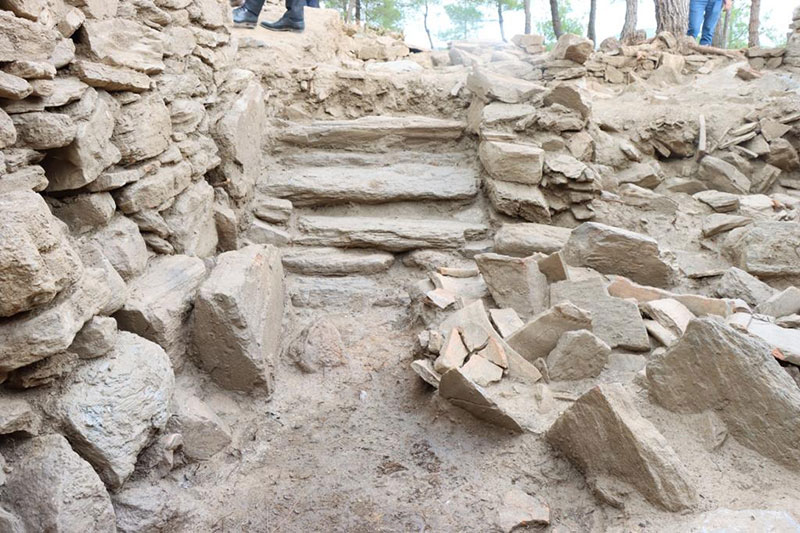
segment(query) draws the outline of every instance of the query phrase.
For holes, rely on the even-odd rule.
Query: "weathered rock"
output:
[[[0,11],[0,62],[7,62],[23,60],[42,61],[47,60],[53,51],[56,42],[60,36],[56,31],[48,29],[44,26],[15,16],[9,11]]]
[[[52,201],[53,214],[67,225],[74,234],[84,233],[92,229],[102,227],[110,221],[115,211],[116,206],[112,196],[105,193],[93,193],[64,197],[63,201]]]
[[[100,316],[95,316],[84,324],[82,328],[76,335],[68,350],[83,359],[92,359],[106,355],[113,349],[116,343],[117,329],[117,325],[116,320],[110,317]]]
[[[594,478],[612,477],[633,486],[650,502],[668,510],[675,511],[690,507],[697,501],[697,494],[690,482],[688,473],[666,440],[653,425],[639,414],[622,386],[617,384],[604,384],[595,387],[585,394],[559,417],[547,433],[547,440],[555,448],[567,456],[587,477]]]
[[[38,435],[41,427],[41,420],[38,414],[33,410],[28,402],[20,398],[16,398],[11,396],[4,395],[0,397],[0,405],[3,409],[0,413],[0,435],[17,434],[27,436],[33,436]]]
[[[75,68],[75,72],[82,81],[90,86],[103,89],[110,91],[123,91],[142,92],[148,90],[151,82],[148,76],[137,71],[121,67],[110,66],[99,63],[84,60],[76,61]]]
[[[510,533],[517,528],[528,526],[545,526],[550,524],[550,507],[539,498],[532,496],[519,489],[511,489],[504,495],[501,506],[498,510],[497,524],[504,533]]]
[[[29,82],[22,78],[17,76],[0,71],[0,98],[4,98],[14,100],[20,100],[25,98],[31,94],[33,90]]]
[[[499,181],[492,179],[487,179],[487,193],[492,204],[497,210],[506,215],[534,222],[548,222],[552,219],[547,199],[539,188],[518,183]]]
[[[776,362],[769,346],[712,319],[693,319],[682,338],[663,355],[650,360],[647,366],[647,381],[650,394],[659,404],[672,411],[698,413],[712,408],[723,419],[733,437],[741,444],[767,457],[792,468],[800,468],[800,450],[796,445],[800,432],[800,391],[789,376]],[[703,376],[702,386],[698,386],[696,376]]]
[[[7,113],[0,108],[0,148],[5,148],[16,143],[17,139],[17,132],[14,123]]]
[[[121,111],[116,118],[112,140],[121,153],[121,162],[126,163],[132,163],[157,156],[166,150],[169,145],[171,132],[171,120],[169,111],[161,97],[157,94],[152,94],[122,107]]]
[[[542,179],[543,162],[544,150],[533,145],[485,140],[480,144],[479,153],[482,164],[491,177],[497,180],[521,183],[531,185],[537,185]]]
[[[700,176],[705,183],[711,188],[724,192],[735,194],[748,194],[750,190],[751,184],[750,180],[733,165],[718,158],[707,155],[702,160],[700,166]]]
[[[206,275],[206,269],[202,259],[180,255],[174,256],[159,256],[150,260],[144,273],[129,283],[129,296],[122,309],[115,314],[119,328],[139,335],[158,344],[172,357],[177,357],[186,345],[187,323],[195,296]]]
[[[284,303],[283,274],[279,253],[274,247],[253,245],[239,250],[222,254],[218,257],[217,266],[201,287],[195,304],[193,316],[193,349],[200,364],[218,384],[228,389],[248,391],[264,387],[271,393],[273,362],[280,345],[281,321]]]
[[[304,329],[292,345],[289,352],[290,357],[301,370],[308,373],[317,372],[324,369],[340,366],[346,363],[344,346],[339,332],[335,325],[329,320],[324,318],[314,322]]]
[[[48,182],[43,168],[39,166],[32,166],[4,175],[0,180],[0,195],[13,192],[38,191],[43,191],[46,187]]]
[[[17,146],[39,150],[58,148],[70,144],[76,136],[77,129],[75,124],[69,116],[62,114],[43,112],[32,112],[12,115],[11,119],[17,132]]]
[[[546,91],[541,85],[528,81],[488,72],[482,69],[474,68],[467,78],[466,86],[475,95],[485,101],[489,102],[495,100],[512,104],[525,102]]]
[[[735,267],[731,267],[724,274],[717,283],[715,291],[718,296],[735,299],[741,299],[754,306],[766,301],[776,293],[776,290],[771,287],[757,278],[740,269]]]
[[[670,298],[649,301],[641,305],[641,310],[676,337],[680,337],[685,331],[689,323],[695,316],[689,309],[677,300]]]
[[[159,33],[135,21],[119,18],[108,20],[89,20],[84,23],[82,31],[86,46],[90,55],[99,62],[114,66],[131,68],[150,74],[156,74],[164,71],[165,67],[163,61],[163,45]]]
[[[4,446],[2,450],[11,467],[6,484],[0,487],[0,498],[19,518],[25,531],[76,531],[116,532],[114,513],[109,496],[100,479],[91,466],[74,452],[65,438],[55,433],[16,442],[12,445]]]
[[[465,377],[479,386],[484,387],[501,380],[503,373],[503,369],[478,353],[474,353],[469,359],[461,368],[461,372]]]
[[[796,243],[800,241],[800,225],[793,222],[757,222],[752,225],[730,232],[725,241],[724,248],[736,266],[749,273],[763,278],[800,275],[800,263],[798,259]]]
[[[772,354],[776,359],[800,366],[800,331],[796,329],[788,329],[744,312],[734,314],[728,318],[728,323],[733,325],[741,331],[745,331],[749,334],[762,340],[773,349]]]
[[[739,207],[740,203],[738,195],[729,193],[712,190],[708,190],[694,193],[694,198],[708,205],[717,212],[722,213],[733,211],[736,211]]]
[[[289,271],[306,275],[342,276],[350,274],[374,274],[388,270],[394,262],[394,255],[390,253],[361,250],[342,250],[334,248],[309,248],[289,251],[283,254],[282,261],[284,268]]]
[[[648,351],[650,347],[647,332],[636,303],[623,299],[611,297],[606,288],[603,279],[594,277],[585,280],[556,282],[550,286],[550,300],[552,305],[564,302],[569,302],[580,308],[590,312],[592,319],[592,331],[612,348],[622,348],[637,351]]]
[[[204,180],[198,180],[190,185],[186,190],[176,197],[172,206],[163,212],[163,217],[170,230],[169,242],[173,247],[176,253],[206,257],[214,254],[217,248],[218,238],[213,210],[214,196],[214,189]]]
[[[757,309],[759,313],[769,315],[777,318],[794,314],[800,313],[800,288],[792,286],[780,292],[778,292],[766,300],[758,304]]]
[[[668,285],[672,276],[672,270],[661,258],[658,243],[650,237],[622,229],[597,223],[586,222],[573,231],[562,252],[567,262],[572,265],[590,267],[602,273],[626,276],[637,282],[660,287]]]
[[[260,196],[255,200],[253,208],[253,214],[258,218],[266,222],[280,224],[288,222],[291,216],[293,209],[292,203],[288,200],[276,198]]]
[[[0,244],[0,288],[0,317],[7,317],[49,302],[61,291],[79,279],[82,273],[81,262],[68,240],[63,225],[53,217],[41,196],[32,192],[14,192],[0,195]]]
[[[591,107],[587,104],[582,95],[575,87],[565,84],[554,86],[544,97],[543,102],[545,106],[550,106],[558,104],[569,110],[576,111],[584,120],[588,119],[591,113]]]
[[[634,299],[640,304],[655,300],[668,298],[675,299],[697,316],[717,315],[725,318],[732,313],[735,307],[730,300],[720,299],[691,294],[679,294],[653,287],[649,287],[636,284],[625,278],[615,277],[607,287],[608,293],[612,296],[625,299]]]
[[[78,364],[79,359],[77,355],[68,351],[64,351],[56,354],[16,370],[9,375],[7,381],[8,386],[18,389],[25,389],[46,386],[62,379],[73,371]]]
[[[252,221],[251,225],[244,236],[246,241],[252,244],[267,244],[282,247],[292,242],[292,236],[283,228],[256,219]]]
[[[780,169],[788,172],[792,172],[800,168],[800,157],[797,151],[791,143],[786,139],[781,138],[770,141],[770,152],[767,159],[768,163]]]
[[[374,248],[390,251],[403,251],[419,248],[457,248],[464,245],[467,238],[474,238],[485,233],[488,229],[480,224],[463,223],[450,220],[406,219],[394,219],[369,217],[304,216],[299,219],[298,226],[303,234],[294,240],[298,244],[362,248]]]
[[[443,345],[436,360],[434,362],[433,368],[438,374],[443,374],[452,369],[460,368],[470,353],[465,346],[458,328],[453,328],[448,331]]]
[[[439,386],[439,393],[441,397],[466,410],[478,418],[493,424],[516,431],[522,431],[521,424],[511,416],[497,404],[495,400],[490,397],[486,390],[469,379],[460,368],[455,368],[443,374]]]
[[[420,359],[412,362],[411,367],[414,372],[423,380],[434,388],[438,388],[440,383],[441,377],[433,368],[433,363],[428,359]]]
[[[594,43],[590,40],[574,34],[565,33],[560,37],[551,53],[551,58],[557,60],[567,59],[579,64],[585,64],[594,49]]]
[[[508,309],[491,309],[490,312],[491,319],[497,330],[504,339],[510,336],[519,329],[524,326],[524,323],[515,310],[506,308]]]
[[[142,178],[112,193],[120,210],[127,214],[136,213],[142,210],[156,208],[179,194],[189,186],[192,176],[192,169],[189,163],[183,161],[176,165],[163,166],[153,173]]]
[[[578,330],[565,332],[560,338],[556,346],[546,358],[549,375],[551,380],[578,380],[596,377],[600,374],[607,363],[611,350],[607,344],[588,330]]]
[[[704,218],[702,225],[702,235],[707,238],[733,229],[751,224],[754,220],[749,217],[716,213]]]
[[[110,288],[111,295],[107,302],[100,308],[100,314],[107,316],[112,314],[121,308],[127,298],[128,292],[127,286],[124,280],[104,254],[99,244],[95,241],[85,241],[82,245],[79,251],[83,263],[86,268],[94,268],[100,271],[103,284]]]
[[[61,422],[68,438],[76,451],[94,466],[103,481],[112,489],[118,489],[133,471],[137,457],[155,431],[163,429],[169,417],[169,404],[174,386],[174,377],[168,356],[158,345],[131,333],[119,332],[114,350],[105,357],[88,361],[75,371],[56,404],[53,414]]]
[[[537,252],[551,254],[561,249],[567,242],[571,234],[571,229],[543,224],[527,223],[519,224],[503,224],[495,236],[495,252],[502,254],[525,257]]]
[[[138,226],[129,218],[122,216],[116,216],[104,227],[92,236],[92,240],[99,246],[103,254],[113,266],[123,279],[127,281],[137,276],[143,272],[147,264],[148,255],[145,243],[141,236]]]
[[[264,93],[260,84],[251,81],[214,128],[213,136],[218,145],[223,163],[215,172],[220,174],[219,180],[232,199],[248,198],[251,194],[256,180],[262,170],[262,134],[265,130],[264,121],[265,114],[264,103]]]
[[[540,271],[535,257],[517,258],[495,254],[479,254],[474,258],[489,289],[495,302],[502,308],[512,308],[523,316],[530,316],[543,311],[549,307],[549,292],[547,279]]]
[[[508,345],[529,361],[532,362],[539,358],[545,358],[556,346],[561,336],[568,331],[585,329],[592,330],[592,315],[569,303],[561,303],[535,316],[524,326],[510,337],[508,339]]]
[[[232,440],[230,429],[226,423],[204,402],[195,396],[179,388],[174,395],[174,413],[167,426],[168,430],[182,435],[183,439],[182,451],[190,460],[204,461],[209,459],[227,447]]]

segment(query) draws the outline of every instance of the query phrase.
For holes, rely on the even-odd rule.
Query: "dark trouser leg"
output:
[[[262,10],[265,0],[245,0],[244,6],[249,12],[256,16],[259,16]]]
[[[318,8],[320,7],[319,0],[306,0],[306,3],[307,7]]]
[[[295,22],[299,22],[304,20],[304,8],[306,4],[306,0],[285,0],[286,11],[287,10],[283,17]]]

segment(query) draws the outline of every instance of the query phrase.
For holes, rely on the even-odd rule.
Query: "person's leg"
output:
[[[233,10],[233,21],[235,26],[244,27],[255,27],[264,4],[266,0],[245,0],[243,4]]]
[[[712,43],[717,23],[718,23],[723,4],[723,0],[709,0],[706,10],[703,25],[702,36],[700,42],[701,45],[711,45]]]
[[[687,35],[688,35],[696,39],[700,33],[703,23],[706,6],[708,0],[691,0],[689,8],[689,21]]]

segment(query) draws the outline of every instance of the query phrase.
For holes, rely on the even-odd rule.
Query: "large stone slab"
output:
[[[508,216],[534,222],[548,222],[552,219],[548,202],[541,190],[537,187],[523,184],[497,180],[489,178],[486,182],[488,196],[495,209]]]
[[[179,255],[173,256],[159,256],[150,260],[144,273],[129,283],[129,296],[122,309],[115,314],[119,329],[133,332],[147,339],[157,343],[172,356],[178,356],[185,345],[186,326],[195,296],[206,275],[206,267],[200,258]]]
[[[736,267],[730,267],[716,283],[715,290],[716,295],[727,298],[740,299],[753,306],[756,306],[772,297],[777,291],[754,276]]]
[[[76,334],[87,320],[101,311],[114,297],[104,271],[93,268],[85,268],[82,277],[75,283],[58,294],[54,300],[29,312],[0,321],[0,380],[4,379],[6,374],[11,371],[64,351],[70,346]]]
[[[0,486],[0,499],[19,519],[24,531],[57,531],[70,532],[87,531],[112,533],[116,531],[115,516],[109,495],[101,480],[89,464],[74,452],[65,438],[57,434],[51,434],[29,439],[19,440],[2,447],[2,452],[8,463],[9,473],[5,484]]]
[[[394,255],[390,253],[364,250],[343,250],[335,248],[300,248],[285,252],[282,257],[282,263],[285,269],[289,271],[306,275],[341,276],[352,274],[374,274],[388,270],[394,262]]]
[[[295,238],[295,243],[302,244],[341,247],[374,248],[390,251],[403,251],[421,248],[458,248],[463,246],[467,239],[479,237],[487,231],[486,225],[457,222],[449,220],[415,219],[399,219],[362,217],[304,216],[299,219],[298,226],[302,234]]]
[[[143,92],[150,88],[151,81],[148,75],[133,70],[121,67],[115,67],[85,60],[76,61],[75,68],[77,76],[85,83],[93,87],[105,89],[109,91],[122,91]]]
[[[56,31],[48,29],[44,26],[15,16],[10,11],[0,11],[0,62],[6,62],[22,60],[41,61],[47,60],[51,55],[60,36]]]
[[[156,344],[131,333],[119,332],[114,350],[104,357],[87,361],[72,374],[53,410],[53,414],[63,425],[67,437],[77,452],[92,464],[104,482],[112,489],[118,489],[133,472],[137,457],[156,431],[164,428],[170,415],[169,406],[174,386],[174,376],[170,361],[163,349]]]
[[[541,182],[544,162],[544,150],[534,145],[485,140],[480,143],[479,152],[480,159],[484,167],[491,177],[497,180],[521,183],[529,185],[536,185]]]
[[[0,195],[0,317],[7,317],[49,302],[62,290],[77,280],[82,275],[82,267],[79,257],[68,240],[64,225],[52,216],[47,205],[41,196],[32,192],[21,191]]]
[[[750,226],[732,231],[725,240],[724,248],[736,266],[749,273],[761,277],[800,276],[800,257],[797,244],[800,240],[800,225],[795,222],[765,222],[757,222]]]
[[[274,360],[280,347],[284,299],[283,272],[279,251],[271,246],[253,245],[236,251],[227,252],[218,256],[217,265],[200,289],[193,312],[193,351],[199,363],[221,387],[234,390],[250,391],[264,387],[269,394],[272,390]]]
[[[553,351],[548,355],[546,360],[549,377],[552,381],[567,380],[580,380],[599,376],[606,365],[612,349],[602,340],[587,330],[566,331],[561,337]]]
[[[168,148],[172,131],[170,113],[163,100],[158,94],[154,93],[122,107],[116,118],[112,141],[120,151],[122,162],[128,164],[157,156]]]
[[[762,340],[773,349],[772,354],[775,358],[800,366],[800,330],[785,328],[781,326],[746,313],[737,313],[728,318],[728,322],[737,326],[740,330],[744,330],[751,335]]]
[[[131,68],[150,74],[156,74],[164,71],[165,66],[162,60],[163,56],[163,42],[158,32],[132,20],[118,18],[107,20],[87,20],[82,27],[83,41],[90,55],[99,62],[114,66]]]
[[[218,238],[213,208],[214,200],[214,189],[204,180],[198,180],[190,185],[186,190],[176,197],[172,206],[163,212],[163,217],[169,228],[170,234],[168,239],[176,253],[206,257],[214,254],[217,248]]]
[[[404,201],[443,200],[463,200],[475,197],[480,189],[477,175],[472,169],[460,169],[422,164],[411,164],[396,168],[342,167],[307,167],[269,173],[266,182],[259,187],[265,194],[291,200],[293,206],[309,206],[348,203],[378,203]]]
[[[570,303],[561,303],[537,315],[507,339],[508,345],[530,362],[534,361],[539,358],[545,358],[556,346],[563,333],[583,329],[592,330],[592,315]]]
[[[639,283],[660,287],[668,286],[673,272],[661,257],[658,243],[650,237],[623,229],[592,222],[587,222],[572,231],[571,235],[563,250],[564,257],[570,265],[590,267],[605,274],[615,274],[625,276]]]
[[[589,478],[611,477],[633,486],[650,502],[667,510],[676,511],[690,507],[697,501],[697,494],[689,479],[689,474],[669,444],[653,425],[639,414],[625,390],[618,384],[603,384],[595,387],[581,397],[559,417],[547,433],[547,440],[555,448],[565,455]]]
[[[46,150],[66,146],[70,144],[76,136],[77,128],[72,118],[64,114],[44,112],[31,112],[11,115],[11,119],[17,132],[17,146],[37,150]]]
[[[737,194],[748,194],[750,191],[751,181],[733,165],[718,158],[707,155],[702,160],[700,166],[700,178],[707,184],[709,188],[728,193]]]
[[[650,360],[647,366],[647,382],[649,391],[654,400],[669,410],[686,413],[696,413],[712,409],[726,424],[729,432],[739,443],[777,462],[794,469],[800,469],[800,449],[796,446],[800,435],[800,391],[787,372],[782,369],[773,356],[769,345],[710,318],[699,318],[691,321],[685,333],[680,340],[662,355]]]
[[[476,67],[467,77],[466,87],[476,96],[487,102],[498,100],[502,102],[514,104],[525,102],[542,93],[546,90],[543,86],[533,82],[494,73]]]
[[[495,245],[495,251],[502,254],[516,256],[528,256],[537,252],[551,254],[561,249],[567,242],[571,234],[571,229],[544,224],[528,223],[521,223],[517,224],[503,224],[494,237]]]
[[[489,253],[475,256],[475,260],[494,300],[500,308],[512,308],[525,318],[543,311],[549,307],[549,290],[547,278],[540,271],[535,257],[517,258]]]

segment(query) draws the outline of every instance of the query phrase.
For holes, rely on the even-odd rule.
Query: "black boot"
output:
[[[239,7],[233,9],[233,22],[235,27],[254,28],[258,21],[258,17],[264,4],[264,0],[247,0]]]
[[[303,10],[306,4],[306,0],[286,0],[285,4],[287,9],[283,16],[278,21],[271,23],[263,21],[260,25],[264,28],[275,31],[287,31],[302,32],[304,29],[304,15]]]

